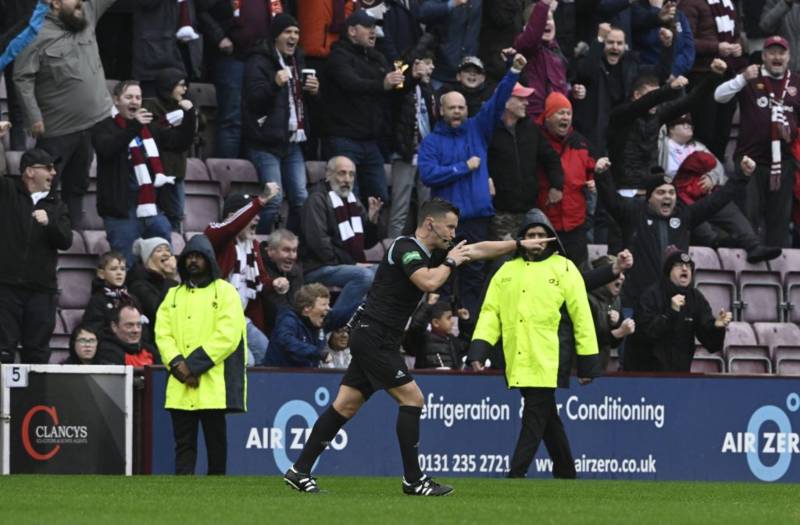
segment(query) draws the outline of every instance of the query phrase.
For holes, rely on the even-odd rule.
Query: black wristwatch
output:
[[[518,249],[518,250],[522,248],[521,239],[517,238],[516,241],[516,249]]]
[[[458,266],[455,260],[451,257],[447,257],[444,262],[443,264],[448,267],[452,269],[450,270],[455,270]]]

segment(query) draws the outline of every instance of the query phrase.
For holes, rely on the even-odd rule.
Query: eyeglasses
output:
[[[97,344],[97,339],[83,338],[79,338],[75,341],[79,344],[88,345],[93,344]]]
[[[53,164],[33,164],[35,165],[31,165],[28,167],[39,169],[44,169],[49,171],[54,170],[55,170],[55,168]]]

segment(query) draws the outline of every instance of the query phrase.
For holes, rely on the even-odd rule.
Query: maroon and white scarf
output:
[[[280,66],[285,69],[289,68],[291,72],[288,82],[289,98],[289,122],[290,142],[296,143],[305,142],[307,139],[304,128],[304,107],[303,103],[301,79],[297,66],[297,62],[293,57],[288,65],[280,52],[276,50]]]
[[[238,241],[235,246],[236,256],[236,265],[228,280],[237,290],[239,294],[243,309],[246,309],[250,301],[256,298],[263,288],[256,256],[256,252],[254,248],[254,241],[250,240]]]
[[[731,0],[707,0],[711,13],[714,18],[718,41],[733,43],[738,43],[738,39],[735,36],[735,31],[736,9]]]
[[[140,218],[156,216],[158,212],[156,204],[156,193],[155,189],[166,184],[174,184],[175,177],[164,175],[157,146],[148,127],[143,125],[140,132],[128,145],[128,157],[133,169],[138,185],[138,192],[136,216]],[[115,111],[113,117],[116,124],[123,129],[127,129],[127,121]]]
[[[187,42],[195,40],[199,38],[199,35],[194,28],[192,24],[189,12],[189,0],[177,0],[178,6],[178,28],[176,34],[177,39],[182,42]]]
[[[344,244],[347,251],[357,262],[365,262],[363,227],[361,216],[361,209],[357,202],[355,196],[352,192],[348,195],[346,205],[335,191],[329,191],[328,196],[333,207],[340,238]]]
[[[771,129],[771,160],[769,186],[769,191],[779,191],[781,183],[782,166],[781,162],[782,142],[789,144],[791,140],[791,132],[786,115],[784,113],[785,107],[783,103],[791,77],[791,73],[788,69],[783,79],[775,79],[768,74],[763,66],[761,69],[759,82],[763,84],[768,93]],[[773,90],[774,82],[779,84],[779,97]]]

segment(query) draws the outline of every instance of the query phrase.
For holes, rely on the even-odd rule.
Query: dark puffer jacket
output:
[[[252,146],[283,158],[288,152],[290,136],[288,125],[290,114],[290,82],[278,87],[275,81],[276,74],[281,68],[277,50],[263,42],[257,46],[246,59],[242,97],[242,134],[245,141]],[[298,74],[305,66],[304,54],[297,48],[294,58],[284,58],[286,65],[293,68]],[[307,95],[304,91],[304,130],[308,135],[310,128]]]

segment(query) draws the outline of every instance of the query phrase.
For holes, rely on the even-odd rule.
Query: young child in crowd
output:
[[[129,293],[125,284],[127,274],[125,257],[120,253],[113,250],[102,254],[99,258],[95,279],[92,284],[92,295],[84,313],[81,324],[94,328],[98,333],[109,327],[113,311],[122,301],[129,302],[136,302]]]

